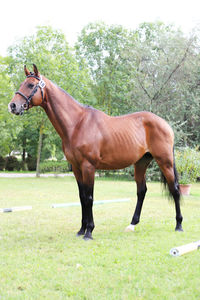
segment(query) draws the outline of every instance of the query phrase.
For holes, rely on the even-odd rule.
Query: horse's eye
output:
[[[32,89],[34,86],[33,84],[29,83],[28,86],[28,88]]]

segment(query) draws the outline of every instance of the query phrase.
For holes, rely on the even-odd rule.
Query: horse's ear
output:
[[[36,77],[37,76],[38,77],[39,76],[39,72],[36,65],[34,63],[33,65],[33,69]]]
[[[26,76],[30,75],[30,72],[27,68],[25,64],[24,67],[24,71]]]

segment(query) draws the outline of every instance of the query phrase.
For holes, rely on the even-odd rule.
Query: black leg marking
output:
[[[137,184],[137,202],[135,210],[131,223],[133,225],[135,225],[139,223],[141,212],[143,204],[143,203],[147,189],[146,185],[146,181],[144,179],[143,182],[141,184]]]
[[[82,218],[81,227],[77,234],[77,236],[80,236],[85,234],[86,228],[86,217],[85,210],[84,199],[85,195],[84,197],[84,192],[83,185],[79,183],[78,182],[79,194],[81,204],[82,212]]]
[[[183,231],[182,224],[183,217],[182,216],[180,206],[180,190],[178,180],[178,175],[176,170],[175,161],[173,164],[169,165],[169,163],[163,163],[163,161],[162,160],[158,160],[157,162],[162,172],[162,180],[164,184],[165,187],[168,186],[169,192],[173,199],[175,203],[176,217],[176,225],[175,230],[178,231]]]
[[[93,186],[89,186],[84,184],[78,183],[79,188],[79,192],[82,209],[82,223],[81,228],[77,234],[78,236],[83,235],[84,235],[84,240],[88,240],[93,239],[92,236],[92,232],[94,228],[93,214],[92,210],[93,204]]]
[[[176,215],[176,224],[175,231],[183,231],[182,224],[183,217],[182,216],[180,206],[180,193],[179,186],[175,186],[175,188],[173,192],[172,193],[175,203]]]
[[[137,185],[137,202],[134,214],[132,219],[131,224],[134,225],[138,224],[140,220],[140,217],[144,199],[147,191],[145,176],[146,170],[153,158],[151,154],[150,153],[146,153],[140,160],[136,162],[135,167],[135,178]]]

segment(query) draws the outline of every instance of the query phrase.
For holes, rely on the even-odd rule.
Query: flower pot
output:
[[[180,184],[180,190],[181,194],[185,196],[190,195],[191,184]]]

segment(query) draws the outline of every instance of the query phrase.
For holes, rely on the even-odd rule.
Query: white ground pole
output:
[[[3,208],[0,208],[0,213],[17,212],[15,211],[19,211],[30,210],[32,209],[32,206],[22,206],[20,207]]]
[[[188,244],[173,248],[170,251],[170,255],[174,256],[175,257],[180,256],[187,253],[191,252],[195,250],[198,250],[200,247],[200,239],[199,241],[193,242]]]
[[[95,205],[108,204],[113,203],[128,202],[130,201],[130,198],[123,198],[125,199],[120,199],[108,200],[104,200],[94,201],[93,204]],[[52,204],[52,208],[58,208],[67,207],[80,206],[80,203],[78,202],[74,203],[66,203],[56,204]]]

